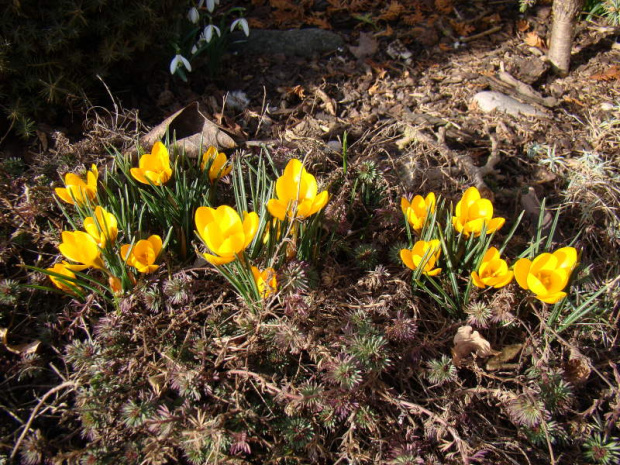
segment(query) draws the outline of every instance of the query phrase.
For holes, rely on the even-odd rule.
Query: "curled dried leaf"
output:
[[[24,354],[26,355],[31,354],[36,352],[41,342],[37,340],[29,343],[14,345],[9,344],[8,339],[8,328],[0,328],[0,339],[5,348],[12,353],[20,355]]]
[[[493,355],[497,355],[501,352],[494,351],[491,347],[490,343],[469,325],[459,327],[453,340],[454,346],[452,350],[453,362],[455,366],[460,366],[464,359],[473,354],[479,357],[488,357]]]

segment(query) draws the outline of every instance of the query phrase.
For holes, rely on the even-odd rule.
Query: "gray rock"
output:
[[[545,112],[539,110],[533,106],[528,104],[522,103],[511,97],[496,91],[482,91],[473,96],[472,103],[474,107],[476,107],[485,113],[489,113],[495,111],[509,114],[515,116],[523,115],[528,116],[546,116]]]
[[[232,50],[244,54],[254,55],[263,54],[282,54],[289,56],[311,57],[315,53],[321,54],[336,51],[345,45],[344,40],[334,32],[313,28],[311,29],[299,29],[283,31],[275,30],[263,30],[255,29],[250,31],[250,36],[246,38],[242,33],[234,33],[232,39]]]

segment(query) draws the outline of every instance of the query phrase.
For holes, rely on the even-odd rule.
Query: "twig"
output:
[[[500,159],[497,138],[491,136],[491,153],[485,165],[481,167],[477,167],[469,155],[462,155],[449,148],[446,142],[446,127],[443,126],[438,129],[436,142],[431,137],[419,130],[415,130],[415,139],[437,149],[442,155],[452,161],[463,170],[485,197],[493,197],[492,192],[483,179],[485,175],[497,173],[494,168]]]
[[[502,26],[495,26],[495,27],[474,35],[466,37],[459,37],[459,41],[465,43],[467,43],[478,39],[499,31],[502,29]]]
[[[20,436],[16,442],[14,447],[10,456],[10,460],[14,459],[25,437],[29,431],[30,427],[36,416],[39,410],[45,402],[47,398],[59,391],[68,387],[77,387],[77,383],[73,381],[66,381],[61,384],[51,389],[45,393],[33,410]]]

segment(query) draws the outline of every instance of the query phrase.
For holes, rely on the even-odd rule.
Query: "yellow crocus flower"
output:
[[[83,265],[72,265],[66,262],[67,261],[62,261],[62,263],[56,263],[53,267],[45,269],[47,270],[70,278],[69,282],[75,287],[80,288],[71,281],[77,277],[73,271],[81,271],[87,267]],[[66,292],[72,293],[73,289],[70,286],[61,280],[61,278],[55,276],[49,275],[49,277],[53,283],[55,285],[60,289]]]
[[[422,262],[426,254],[427,260],[424,266],[423,273],[429,276],[436,276],[441,272],[441,268],[434,268],[439,258],[441,251],[440,241],[436,239],[433,240],[427,241],[420,240],[416,242],[411,250],[407,249],[401,249],[400,256],[405,265],[412,270],[416,270]]]
[[[218,152],[217,148],[211,145],[203,155],[201,163],[201,170],[204,170],[209,167],[208,175],[211,182],[214,182],[230,173],[232,169],[231,165],[226,165],[228,161],[226,155],[222,152]]]
[[[424,198],[420,195],[416,195],[410,202],[404,197],[401,198],[401,208],[406,219],[413,229],[418,232],[422,229],[428,215],[434,213],[436,202],[435,194],[431,192]]]
[[[100,250],[95,239],[87,233],[82,231],[62,231],[62,242],[59,246],[60,253],[71,261],[95,268],[103,270],[104,266],[101,256]]]
[[[172,177],[172,170],[170,164],[169,154],[167,148],[162,142],[158,141],[154,145],[151,153],[142,155],[140,158],[138,168],[131,168],[130,172],[136,180],[144,184],[152,184],[158,186],[165,184]]]
[[[257,232],[259,223],[258,215],[254,212],[248,213],[244,212],[243,222],[236,210],[229,206],[223,205],[215,209],[208,207],[198,207],[195,216],[195,221],[198,234],[212,253],[203,254],[206,260],[213,265],[222,265],[231,262],[249,246]]]
[[[118,233],[118,227],[116,217],[100,206],[96,206],[93,217],[88,217],[84,219],[84,228],[97,242],[100,248],[104,248],[108,241],[112,243],[116,240]]]
[[[457,232],[462,233],[466,236],[474,235],[479,236],[484,228],[486,228],[486,234],[493,233],[502,227],[506,220],[500,217],[492,218],[493,214],[493,206],[490,200],[481,198],[479,191],[476,187],[471,187],[466,190],[461,199],[457,204],[453,218],[453,225]]]
[[[162,240],[160,236],[156,235],[152,235],[145,240],[140,240],[132,246],[128,244],[123,245],[121,248],[121,257],[125,260],[128,265],[134,267],[141,273],[147,274],[155,271],[160,267],[154,263],[162,250]]]
[[[269,267],[262,271],[256,267],[252,266],[252,273],[261,297],[266,298],[277,291],[277,283],[276,272],[273,268]]]
[[[86,174],[86,182],[79,176],[73,173],[66,173],[64,180],[65,188],[56,188],[55,191],[59,198],[65,202],[73,205],[77,204],[80,206],[84,205],[87,201],[91,201],[96,197],[97,191],[98,170],[94,163]]]
[[[472,281],[477,287],[482,288],[489,286],[496,288],[500,288],[510,283],[513,278],[513,271],[509,270],[506,261],[500,258],[500,253],[495,247],[491,247],[486,252],[478,271],[471,272]]]
[[[276,218],[283,221],[287,215],[291,219],[297,218],[303,219],[316,213],[324,207],[329,199],[329,195],[327,190],[317,194],[318,189],[315,177],[307,172],[299,159],[291,159],[285,168],[283,175],[278,178],[276,182],[276,190],[277,198],[270,199],[267,204],[268,211]]]
[[[577,263],[577,250],[572,247],[564,247],[552,253],[544,253],[537,256],[532,261],[526,258],[522,258],[515,263],[514,270],[514,274],[518,284],[524,289],[532,291],[538,299],[546,303],[553,304],[564,298],[568,293],[562,291],[567,285],[571,274]]]

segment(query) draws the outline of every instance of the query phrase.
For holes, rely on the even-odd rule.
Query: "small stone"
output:
[[[546,114],[531,105],[522,103],[511,97],[496,91],[484,91],[476,94],[472,100],[472,106],[479,109],[485,113],[490,113],[494,111],[505,113],[515,116],[523,115],[526,116],[546,116]]]

